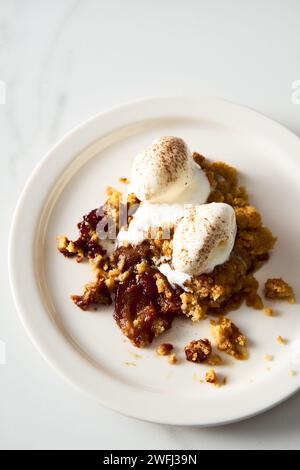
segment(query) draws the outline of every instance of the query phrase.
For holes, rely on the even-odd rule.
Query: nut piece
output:
[[[172,344],[164,343],[160,345],[159,345],[157,349],[156,350],[157,354],[161,356],[165,356],[169,355],[172,350],[173,350],[173,346]]]
[[[216,342],[218,349],[234,357],[239,360],[247,359],[248,355],[246,347],[247,343],[247,338],[229,318],[220,317],[218,321],[211,321],[211,331],[214,338]]]
[[[194,340],[187,344],[184,349],[186,355],[186,359],[189,361],[199,363],[203,362],[208,359],[212,352],[212,349],[211,344],[209,340],[205,338],[205,339]]]
[[[205,377],[205,379],[207,383],[211,383],[217,386],[219,383],[217,375],[213,368],[212,370],[207,371]]]
[[[265,286],[265,296],[270,299],[277,299],[288,300],[289,303],[295,303],[295,295],[292,287],[286,282],[283,279],[279,278],[271,278],[266,281]]]

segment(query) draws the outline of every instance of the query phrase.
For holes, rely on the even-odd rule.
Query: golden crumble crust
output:
[[[224,352],[230,355],[239,360],[247,359],[248,353],[246,348],[247,344],[247,338],[229,318],[225,317],[221,317],[216,321],[211,320],[211,332],[213,337],[219,350]]]
[[[295,303],[295,296],[293,288],[285,281],[281,278],[271,278],[266,281],[265,286],[265,294],[266,298],[271,299],[282,300],[286,300],[290,303]]]

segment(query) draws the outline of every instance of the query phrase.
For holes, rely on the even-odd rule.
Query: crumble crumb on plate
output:
[[[220,380],[214,369],[212,369],[207,371],[205,377],[205,381],[214,385],[217,387],[221,387],[222,385],[226,385],[227,381],[226,377],[223,378],[222,383]]]
[[[207,338],[203,338],[205,339],[194,340],[187,344],[184,349],[187,360],[191,362],[197,363],[201,363],[205,362],[210,365],[214,366],[221,365],[223,361],[220,356],[212,352],[212,347],[210,342]]]
[[[280,334],[277,338],[277,342],[282,345],[288,344],[287,343],[287,339],[282,337]]]
[[[168,360],[169,364],[174,365],[177,363],[177,357],[175,353],[171,353],[169,356]]]
[[[269,299],[279,299],[286,300],[290,303],[295,303],[295,295],[292,287],[285,281],[281,278],[271,278],[266,281],[265,286],[265,296]]]
[[[170,354],[173,349],[174,349],[172,344],[167,343],[163,343],[158,346],[156,350],[157,354],[161,356],[166,356]]]
[[[224,317],[220,317],[217,321],[211,320],[211,331],[216,343],[219,350],[224,352],[230,355],[239,360],[243,360],[248,358],[247,343],[247,338],[229,318]]]

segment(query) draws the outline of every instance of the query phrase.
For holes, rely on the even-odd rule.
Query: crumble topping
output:
[[[181,308],[182,312],[193,321],[198,321],[202,319],[206,318],[207,306],[199,304],[196,295],[193,293],[189,293],[185,292],[180,295],[181,303],[182,301]]]
[[[223,362],[220,356],[214,353],[213,354],[211,343],[206,337],[205,339],[194,340],[187,344],[184,349],[187,360],[196,363],[202,363],[204,362],[212,366],[217,366],[222,364]]]
[[[58,237],[58,249],[65,257],[74,258],[79,262],[89,261],[95,276],[93,281],[85,286],[83,294],[71,296],[74,303],[83,310],[109,304],[115,299],[115,310],[114,317],[121,330],[135,346],[145,347],[171,326],[174,318],[180,316],[195,321],[200,321],[213,314],[221,315],[219,319],[211,322],[211,331],[219,350],[239,359],[247,359],[247,338],[229,318],[224,317],[228,312],[238,309],[244,300],[248,306],[258,309],[264,309],[265,314],[271,316],[273,312],[271,308],[264,308],[263,302],[258,293],[258,283],[253,273],[262,266],[268,259],[276,240],[269,229],[265,227],[258,211],[249,201],[247,190],[238,184],[237,170],[222,162],[212,162],[196,152],[192,157],[205,173],[211,185],[211,192],[207,202],[223,202],[232,206],[235,212],[237,224],[237,233],[234,246],[228,261],[215,267],[212,272],[194,276],[184,284],[185,289],[170,284],[168,280],[158,269],[158,260],[168,261],[172,260],[174,231],[171,227],[169,240],[163,239],[163,228],[156,230],[156,239],[148,239],[135,246],[126,243],[109,254],[104,243],[98,238],[97,227],[105,216],[116,224],[116,236],[120,228],[131,222],[133,210],[141,203],[134,193],[129,194],[126,201],[122,203],[122,194],[110,186],[107,191],[107,200],[99,210],[95,209],[86,215],[78,225],[79,237],[73,241],[64,236]],[[184,349],[192,362],[205,362],[213,366],[223,363],[218,355],[209,352],[210,342],[205,339],[191,342]],[[265,297],[272,299],[286,299],[293,303],[295,299],[293,290],[283,279],[268,279],[265,286]],[[177,360],[176,355],[169,350],[169,362],[174,364]],[[127,179],[122,177],[122,182],[127,183]]]
[[[207,371],[205,377],[205,381],[208,383],[214,384],[215,386],[219,386],[219,380],[217,375],[213,368],[212,370]]]
[[[286,300],[290,303],[295,303],[295,295],[292,287],[286,282],[283,279],[279,278],[271,278],[266,281],[265,286],[265,296],[269,299],[281,299]]]
[[[205,339],[194,340],[187,344],[184,349],[186,357],[187,360],[193,362],[200,363],[206,361],[211,354],[212,353],[212,349],[211,344],[209,340],[205,338]]]
[[[224,317],[220,317],[220,319],[216,321],[211,320],[211,331],[216,343],[219,350],[224,352],[234,357],[239,360],[247,359],[248,353],[246,348],[247,344],[247,338],[229,318]]]
[[[171,353],[173,354],[170,354],[168,360],[169,364],[174,365],[177,363],[177,357],[175,353]]]
[[[86,285],[84,291],[83,295],[75,295],[71,296],[74,303],[83,310],[86,310],[91,307],[95,307],[98,304],[110,305],[112,302],[111,296],[105,283],[104,278],[100,278],[95,281]]]
[[[162,343],[164,344],[159,345],[157,349],[156,350],[157,354],[161,356],[166,356],[170,354],[173,349],[174,349],[172,344],[166,343]]]

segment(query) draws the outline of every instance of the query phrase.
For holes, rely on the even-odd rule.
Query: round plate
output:
[[[183,425],[215,425],[245,418],[267,409],[291,395],[299,388],[300,338],[300,317],[297,305],[274,302],[275,314],[272,318],[244,306],[229,315],[249,338],[251,355],[248,361],[236,361],[228,357],[225,364],[217,370],[227,378],[227,385],[219,388],[201,382],[208,366],[188,363],[183,356],[183,347],[188,341],[209,335],[209,321],[194,323],[184,320],[176,320],[171,330],[161,337],[149,348],[142,350],[133,347],[122,335],[112,318],[112,308],[101,308],[95,312],[83,312],[70,301],[70,294],[82,292],[82,286],[93,278],[89,266],[66,259],[56,251],[56,238],[60,233],[76,238],[76,224],[84,214],[99,206],[105,197],[105,188],[109,185],[120,187],[119,178],[129,176],[132,158],[160,135],[176,135],[185,139],[191,150],[200,152],[212,159],[225,161],[239,168],[241,183],[247,185],[252,201],[262,213],[265,222],[279,238],[271,260],[256,274],[261,284],[269,277],[282,277],[293,285],[299,298],[300,234],[299,208],[300,204],[300,143],[298,138],[280,125],[248,109],[219,100],[194,98],[158,98],[127,104],[96,116],[67,135],[44,158],[26,186],[15,214],[10,241],[10,279],[21,320],[35,345],[52,366],[71,382],[94,396],[104,405],[130,416],[156,422]],[[179,362],[171,366],[166,358],[155,356],[155,349],[162,341],[175,344]],[[288,338],[288,343],[284,346],[275,341],[278,335]],[[264,355],[274,355],[273,362],[266,362]]]

